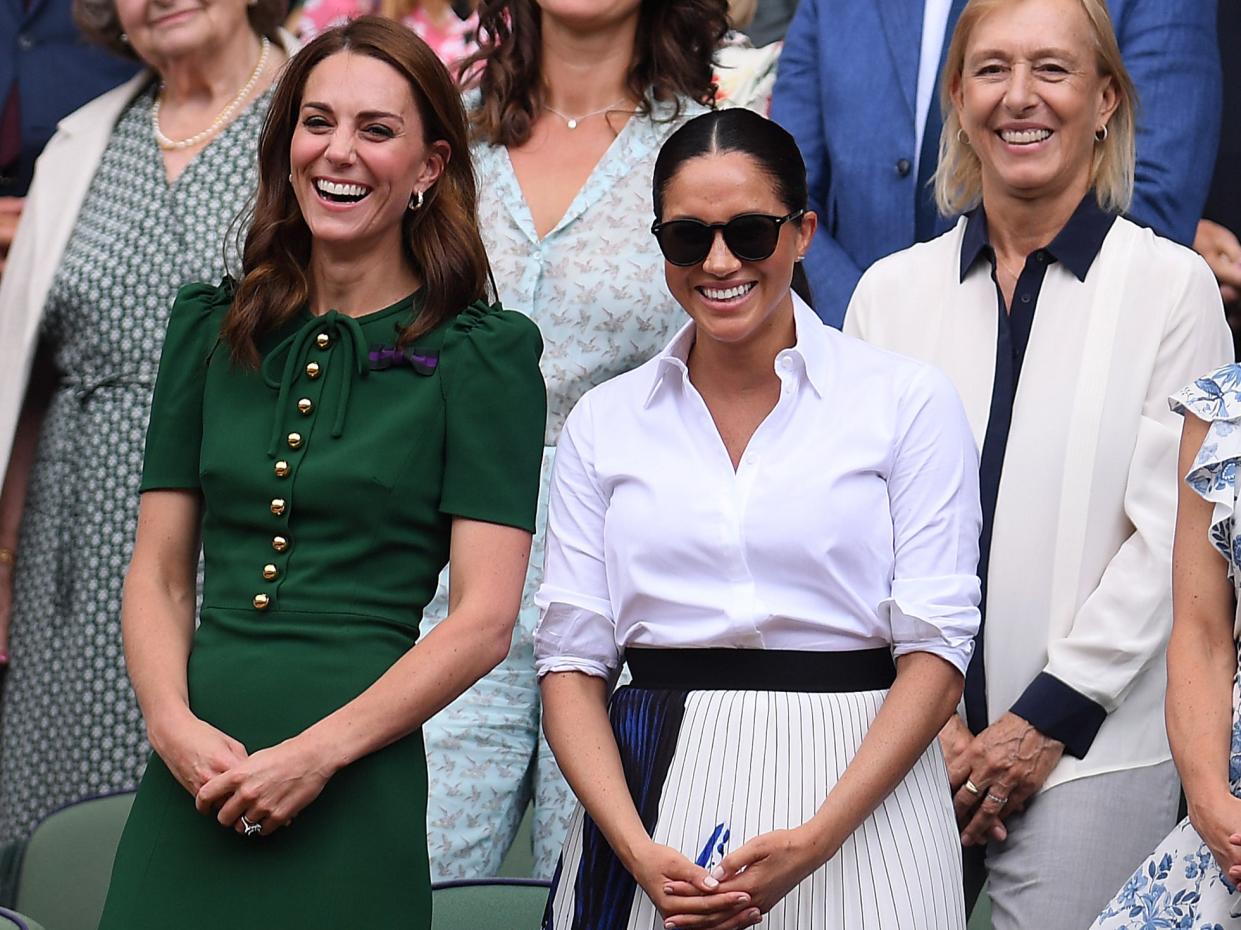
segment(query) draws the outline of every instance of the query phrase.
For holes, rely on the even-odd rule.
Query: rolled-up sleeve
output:
[[[543,582],[535,598],[541,616],[534,637],[536,671],[540,677],[551,672],[578,671],[609,679],[620,665],[604,552],[604,525],[608,501],[595,475],[589,396],[580,402],[567,419],[558,443],[551,484]]]
[[[894,656],[926,651],[943,658],[965,674],[979,625],[980,584],[977,574],[981,521],[977,450],[960,399],[947,377],[928,367],[920,369],[902,398],[899,438],[888,480],[888,493],[893,530],[894,564],[891,594],[879,607],[891,627]]]

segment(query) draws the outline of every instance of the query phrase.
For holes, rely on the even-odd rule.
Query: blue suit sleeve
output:
[[[1191,245],[1208,194],[1217,153],[1221,117],[1222,91],[1216,20],[1217,0],[1131,0],[1117,25],[1120,50],[1139,93],[1135,197],[1129,214],[1134,220],[1185,245]]]
[[[772,104],[772,118],[794,135],[806,164],[809,189],[809,208],[819,216],[819,228],[803,264],[811,287],[814,308],[824,322],[836,328],[841,327],[849,300],[862,272],[833,237],[830,210],[831,167],[819,94],[819,0],[803,0],[790,26],[782,53]]]

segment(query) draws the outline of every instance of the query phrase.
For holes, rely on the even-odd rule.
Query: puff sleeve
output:
[[[444,338],[442,386],[446,409],[445,463],[440,509],[445,514],[534,531],[546,414],[546,392],[539,366],[543,343],[536,324],[520,313],[477,302],[459,314]]]
[[[154,391],[146,441],[143,472],[140,491],[164,489],[200,489],[200,455],[203,424],[203,393],[208,362],[219,340],[220,326],[232,301],[233,289],[232,280],[225,278],[218,287],[200,282],[181,287],[171,312]]]

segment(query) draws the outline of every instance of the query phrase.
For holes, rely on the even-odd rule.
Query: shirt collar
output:
[[[1066,224],[1045,249],[1054,258],[1061,263],[1080,281],[1084,281],[1116,218],[1116,214],[1105,211],[1099,205],[1092,190],[1082,200]],[[960,279],[963,280],[982,255],[989,253],[991,247],[985,211],[980,205],[969,213],[963,237],[960,258]]]
[[[828,334],[825,325],[805,301],[794,292],[790,291],[793,304],[795,330],[797,339],[795,345],[778,353],[774,363],[778,374],[784,360],[790,358],[799,361],[794,363],[804,375],[806,381],[821,399],[825,394],[828,371]],[[695,325],[692,319],[685,323],[655,359],[655,373],[651,388],[644,400],[643,406],[648,408],[664,383],[680,379],[682,384],[688,377],[687,358],[695,336]]]

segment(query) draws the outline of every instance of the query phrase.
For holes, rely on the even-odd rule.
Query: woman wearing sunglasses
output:
[[[806,209],[805,169],[791,135],[747,110],[700,115],[670,136],[655,165],[653,199],[667,285],[690,319],[656,359],[585,394],[563,427],[552,483],[542,613],[535,640],[548,738],[579,802],[543,926],[594,930],[769,927],[964,927],[960,855],[944,764],[933,739],[958,702],[978,618],[977,543],[980,524],[976,453],[960,401],[944,375],[827,329],[790,288],[794,267],[815,234],[817,217]],[[609,696],[623,662],[634,682]]]

